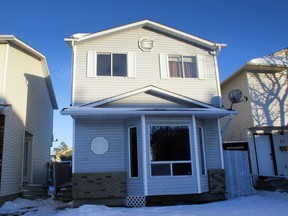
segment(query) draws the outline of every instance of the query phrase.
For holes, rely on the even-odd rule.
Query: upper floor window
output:
[[[205,59],[203,55],[190,56],[188,55],[169,55],[164,53],[160,53],[162,54],[159,54],[160,64],[160,69],[161,77],[162,79],[169,78],[176,78],[174,77],[183,78],[192,78],[205,79],[206,75],[205,66]]]
[[[195,56],[191,56],[173,55],[168,55],[169,67],[169,76],[172,77],[192,78],[198,78],[197,67],[196,62],[196,58]]]
[[[94,51],[88,51],[87,54],[87,77],[136,77],[136,72],[135,63],[136,57],[135,53],[130,52],[126,53],[97,53]]]
[[[117,54],[105,53],[103,54],[97,54],[97,76],[127,76],[127,55],[125,54]]]

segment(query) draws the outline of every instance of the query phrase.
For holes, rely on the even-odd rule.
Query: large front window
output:
[[[151,176],[173,176],[190,175],[192,174],[191,161],[190,147],[189,128],[188,126],[150,126],[150,150]]]

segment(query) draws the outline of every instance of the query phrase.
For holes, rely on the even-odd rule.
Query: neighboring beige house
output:
[[[198,202],[208,200],[225,199],[225,182],[220,123],[219,118],[238,113],[222,109],[217,61],[217,55],[224,44],[219,44],[149,20],[143,20],[133,23],[92,34],[76,34],[65,40],[72,49],[73,59],[72,106],[62,110],[62,115],[72,115],[74,123],[73,167],[73,199],[74,207],[88,202],[110,205],[126,205],[131,206],[155,204],[162,201],[173,202]]]
[[[248,96],[248,101],[244,103],[238,103],[233,105],[233,109],[241,111],[239,115],[234,117],[229,126],[224,132],[223,137],[223,141],[249,141],[250,161],[254,181],[258,180],[258,176],[284,176],[288,177],[288,85],[288,60],[287,56],[288,50],[287,48],[270,55],[259,58],[253,59],[248,62],[242,67],[223,82],[222,81],[221,87],[223,103],[227,109],[231,104],[228,98],[229,92],[235,89],[240,89],[243,93],[243,95]]]
[[[47,173],[51,143],[52,145],[53,110],[57,108],[57,104],[51,81],[45,56],[20,40],[13,35],[0,35],[0,135],[0,202],[20,195],[23,185],[32,184],[43,185],[47,185]]]

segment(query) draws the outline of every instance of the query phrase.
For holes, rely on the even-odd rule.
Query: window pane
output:
[[[113,76],[127,76],[127,55],[125,54],[113,54]]]
[[[183,62],[185,77],[188,78],[197,78],[198,76],[196,62],[196,57],[194,57],[184,56],[183,58]]]
[[[174,55],[173,57],[173,55],[169,55],[168,57],[169,61],[169,73],[170,77],[183,77],[182,66],[181,56]]]
[[[173,170],[173,176],[182,175],[192,175],[191,163],[177,163],[173,164],[172,168]]]
[[[111,76],[111,54],[97,54],[97,75],[100,76]]]
[[[137,128],[135,127],[131,128],[130,128],[129,132],[130,136],[130,169],[131,177],[138,177],[138,159],[137,142]]]
[[[174,161],[189,160],[191,159],[190,154],[189,130],[188,126],[150,126],[150,149],[151,161]]]
[[[170,164],[151,164],[151,175],[154,176],[158,176],[171,175],[170,170]]]

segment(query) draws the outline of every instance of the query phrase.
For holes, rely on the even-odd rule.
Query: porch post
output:
[[[195,115],[192,115],[192,119],[193,135],[193,142],[191,143],[194,143],[195,153],[195,157],[196,173],[197,181],[198,193],[201,193],[201,182],[200,173],[199,156],[198,144],[197,137],[197,133],[196,120]]]
[[[141,115],[141,124],[142,142],[142,152],[143,170],[143,182],[144,196],[147,196],[148,194],[147,177],[147,158],[146,137],[146,130],[145,115]]]
[[[220,121],[221,120],[217,119],[217,122],[218,126],[217,124],[218,130],[219,143],[220,147],[219,145],[220,149],[221,164],[221,168],[224,169],[224,159],[223,152],[222,139],[221,128]]]

